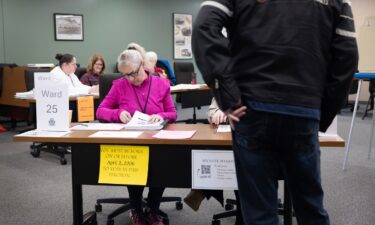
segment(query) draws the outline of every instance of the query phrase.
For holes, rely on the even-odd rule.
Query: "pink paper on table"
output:
[[[163,139],[188,139],[190,138],[195,134],[196,130],[188,131],[176,131],[162,130],[160,131],[154,135],[153,136],[154,138]]]

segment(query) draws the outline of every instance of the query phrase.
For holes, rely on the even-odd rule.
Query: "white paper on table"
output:
[[[125,126],[125,124],[117,123],[81,123],[71,128],[71,130],[122,130]]]
[[[102,138],[136,138],[140,136],[143,132],[135,131],[99,131],[95,133],[89,136],[89,137]]]
[[[196,130],[188,131],[174,131],[166,130],[162,130],[157,133],[158,134],[153,135],[154,138],[163,139],[188,139],[192,137],[195,134]]]
[[[322,137],[334,137],[338,136],[337,127],[337,116],[336,116],[329,127],[328,128],[326,132],[319,132],[319,136]]]
[[[174,86],[169,87],[171,88],[171,91],[186,90],[190,90],[199,89],[208,85],[204,84],[178,84]]]
[[[130,121],[125,125],[125,129],[132,130],[159,130],[163,128],[167,121],[163,121],[152,123],[149,122],[151,117],[149,115],[136,111],[133,115]]]
[[[26,137],[61,137],[71,132],[61,131],[47,131],[35,130],[31,130],[17,135],[15,136]]]
[[[231,190],[237,190],[238,188],[235,166],[233,151],[211,150],[192,150],[192,189],[208,189]]]
[[[231,128],[230,125],[219,125],[217,129],[217,131],[218,133],[223,132],[231,132]]]
[[[34,93],[32,89],[31,91],[25,92],[16,92],[15,97],[15,98],[20,99],[34,99]]]
[[[99,97],[99,93],[94,93],[86,94],[74,92],[69,92],[69,97],[75,97],[90,96]]]

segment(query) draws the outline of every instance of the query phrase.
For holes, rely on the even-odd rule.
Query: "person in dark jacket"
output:
[[[277,180],[282,172],[289,185],[298,224],[321,225],[330,225],[328,214],[324,208],[320,169],[320,154],[318,132],[326,130],[342,105],[344,101],[358,64],[358,52],[350,0],[215,0],[203,2],[193,27],[192,45],[196,63],[202,74],[205,82],[210,86],[221,110],[225,112],[231,122],[233,135],[233,146],[243,218],[246,225],[278,225],[277,206]],[[223,37],[222,28],[227,30],[228,38]]]

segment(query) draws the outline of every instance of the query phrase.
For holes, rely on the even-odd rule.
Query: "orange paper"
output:
[[[82,122],[93,121],[94,119],[94,100],[93,96],[85,96],[83,97],[77,97],[77,110],[78,122]]]

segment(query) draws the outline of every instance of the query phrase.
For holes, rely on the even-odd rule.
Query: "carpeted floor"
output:
[[[39,158],[34,158],[30,155],[29,147],[30,143],[12,143],[12,137],[17,131],[0,132],[0,225],[65,225],[72,224],[71,166],[69,155],[67,165],[61,166],[56,156],[43,152]],[[372,159],[368,160],[367,156],[371,126],[371,116],[362,121],[360,112],[356,122],[347,171],[341,171],[345,148],[323,148],[321,157],[322,161],[322,179],[325,192],[325,205],[329,213],[332,225],[375,225],[375,149]],[[183,211],[176,211],[174,203],[164,203],[161,207],[169,216],[171,225],[209,225],[213,214],[224,210],[215,200],[203,201],[199,211],[195,212],[185,205]],[[125,187],[83,186],[84,212],[93,211],[96,198],[128,196]],[[344,110],[338,119],[339,136],[347,139],[351,116],[350,112]],[[103,205],[103,212],[98,214],[99,224],[106,225],[106,215],[117,206],[113,205]],[[167,188],[165,195],[184,197],[190,189],[173,189]],[[131,224],[127,212],[115,219],[115,224],[124,225]],[[192,110],[179,110],[180,120],[192,114]],[[234,217],[221,220],[221,225],[229,225],[234,224]],[[199,118],[204,118],[207,108],[197,111]],[[229,191],[224,193],[226,197],[233,197],[233,192]]]

